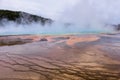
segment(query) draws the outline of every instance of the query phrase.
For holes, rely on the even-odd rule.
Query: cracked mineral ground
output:
[[[14,36],[16,35],[10,36],[0,36],[0,80],[120,80],[120,34],[92,34],[90,35],[57,35],[59,36],[53,35],[43,35],[45,36],[39,35],[26,35]]]

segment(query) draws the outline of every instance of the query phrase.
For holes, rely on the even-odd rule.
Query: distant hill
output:
[[[120,31],[120,24],[116,24],[112,25],[113,27],[116,31]]]
[[[13,21],[19,24],[29,24],[33,22],[38,22],[42,24],[43,25],[47,24],[51,24],[53,21],[51,19],[42,17],[40,16],[35,15],[24,12],[18,11],[2,10],[0,10],[0,23],[1,25],[4,20]]]
[[[119,31],[120,31],[120,24],[116,25],[115,24],[115,29]]]

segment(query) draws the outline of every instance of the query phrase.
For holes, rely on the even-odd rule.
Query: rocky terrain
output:
[[[106,34],[100,34],[98,35],[71,35],[51,36],[47,35],[45,36],[35,35],[31,35],[11,36],[2,36],[0,37],[0,41],[4,39],[4,44],[6,41],[6,45],[1,45],[0,48],[0,80],[120,80],[120,34],[114,34],[110,35]],[[21,41],[22,42],[27,41],[24,43],[18,43],[11,45],[7,44],[8,43],[8,39],[12,39],[13,42],[19,39],[19,42]]]

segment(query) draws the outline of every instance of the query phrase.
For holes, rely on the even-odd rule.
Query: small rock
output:
[[[40,41],[48,41],[46,38],[42,38]]]

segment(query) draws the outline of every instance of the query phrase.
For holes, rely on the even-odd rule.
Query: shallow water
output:
[[[19,79],[26,80],[53,80],[51,79],[60,80],[119,80],[120,78],[120,58],[119,60],[120,54],[120,45],[119,47],[120,36],[119,38],[114,35],[101,35],[81,36],[74,36],[68,35],[66,36],[49,36],[43,37],[48,39],[48,41],[40,41],[40,40],[30,43],[19,45],[5,46],[1,46],[0,49],[0,74],[0,80],[21,80]],[[73,42],[73,44],[68,44],[68,42]],[[8,37],[13,38],[13,35]],[[17,39],[20,36],[16,36]],[[90,39],[92,38],[93,40]]]
[[[8,23],[4,26],[0,26],[0,35],[13,35],[28,34],[36,34],[49,35],[47,34],[52,35],[57,35],[72,34],[92,34],[105,33],[109,33],[114,31],[110,28],[104,28],[104,30],[101,26],[101,28],[97,27],[92,27],[76,26],[66,26],[62,24],[57,24],[57,23],[50,26],[50,25],[41,26],[40,24],[35,24],[35,23],[28,25],[18,25],[14,23]]]
[[[113,33],[109,31],[81,31],[83,30],[79,31],[75,32],[77,31],[58,31],[60,30],[56,31],[58,30],[52,32],[51,30],[46,32],[47,31],[42,30],[44,31],[39,30],[37,31],[32,30],[34,31],[26,31],[22,30],[24,31],[6,31],[2,32],[4,31],[0,32],[0,35],[19,35],[28,34],[32,34],[45,35],[60,35],[73,34],[73,35],[76,34],[74,35],[79,34],[79,35],[88,34],[95,34],[108,33]]]

